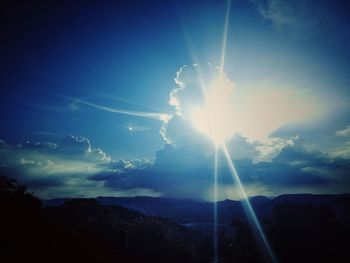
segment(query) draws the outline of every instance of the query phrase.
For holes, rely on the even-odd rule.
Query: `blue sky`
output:
[[[113,195],[166,195],[180,197],[210,198],[212,148],[210,143],[180,111],[191,107],[198,98],[195,83],[190,81],[195,62],[205,71],[210,62],[209,75],[220,65],[227,1],[175,1],[136,1],[81,4],[67,1],[29,3],[9,2],[4,5],[1,21],[1,31],[4,39],[1,44],[0,149],[2,170],[27,184],[43,197]],[[286,1],[276,0],[233,0],[230,9],[224,70],[225,75],[234,88],[232,104],[239,113],[227,116],[227,122],[234,126],[236,133],[227,143],[250,194],[274,195],[289,192],[347,192],[350,181],[347,177],[350,154],[349,83],[350,54],[348,26],[350,21],[346,1],[319,1],[317,5],[311,0]],[[181,103],[182,110],[169,104],[171,92],[181,87],[175,78],[184,81],[186,88],[175,96],[175,100]],[[222,164],[223,183],[221,187],[222,198],[234,196],[231,186],[225,179],[226,170]],[[151,113],[173,115],[170,122],[143,116]],[[138,116],[129,113],[146,113]],[[171,181],[175,186],[168,187]]]

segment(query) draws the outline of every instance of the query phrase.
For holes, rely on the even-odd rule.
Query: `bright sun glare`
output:
[[[208,88],[204,95],[204,104],[193,109],[191,116],[192,125],[200,132],[208,137],[216,143],[221,143],[233,136],[236,130],[233,124],[234,120],[232,119],[233,115],[233,107],[231,97],[233,88],[233,83],[224,75],[220,74],[220,76],[216,78]]]

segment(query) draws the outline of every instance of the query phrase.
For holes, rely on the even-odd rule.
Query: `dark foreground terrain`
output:
[[[0,262],[150,262],[213,262],[213,239],[210,231],[202,231],[192,226],[200,225],[209,226],[212,221],[212,203],[160,198],[112,198],[52,200],[43,202],[27,192],[24,187],[5,177],[0,177]],[[349,250],[350,246],[350,195],[319,196],[305,195],[289,195],[272,199],[258,197],[251,200],[279,262],[350,262]],[[227,200],[218,204],[221,216],[220,224],[219,233],[218,262],[267,262],[252,233],[244,215],[240,202]]]

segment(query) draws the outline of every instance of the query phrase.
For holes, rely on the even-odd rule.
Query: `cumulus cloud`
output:
[[[350,143],[347,143],[344,148],[338,149],[332,152],[332,154],[335,158],[336,157],[347,159],[350,159]]]
[[[247,92],[236,86],[223,71],[225,81],[219,84],[226,88],[225,98],[220,98],[217,107],[221,108],[224,103],[222,99],[228,100],[232,106],[225,116],[227,122],[234,126],[234,130],[232,138],[226,141],[228,147],[243,182],[251,194],[258,189],[255,193],[276,194],[303,191],[328,191],[325,187],[335,181],[339,174],[344,168],[336,169],[330,164],[340,162],[330,156],[311,149],[300,135],[287,138],[272,136],[273,132],[284,125],[314,119],[323,112],[319,107],[316,102],[296,90],[280,87],[269,87],[263,86],[257,90],[251,90]],[[149,187],[168,196],[199,197],[210,199],[210,195],[213,183],[213,143],[203,134],[194,127],[192,117],[193,110],[197,107],[203,106],[211,86],[220,74],[220,69],[207,64],[203,66],[197,65],[181,67],[176,75],[175,82],[178,86],[171,91],[169,103],[174,107],[175,114],[162,124],[161,133],[167,144],[164,149],[157,152],[154,165],[141,170],[126,170],[115,173],[104,174],[103,179],[108,187],[122,186],[126,188],[139,187]],[[221,193],[228,193],[228,189],[234,191],[231,173],[222,161],[219,169]]]
[[[199,106],[203,105],[204,101],[204,91],[207,87],[218,74],[218,70],[209,64],[205,64],[203,68],[198,65],[188,66],[184,66],[179,69],[174,80],[177,85],[177,87],[170,92],[169,104],[175,107],[175,114],[169,119],[163,122],[160,132],[166,142],[173,145],[175,147],[182,147],[186,145],[190,142],[194,145],[197,143],[203,143],[207,139],[195,129],[191,122],[191,116],[194,109]]]
[[[250,141],[259,141],[265,144],[260,147],[267,155],[268,149],[272,150],[272,146],[283,145],[282,139],[271,140],[270,135],[278,129],[286,125],[300,123],[317,119],[326,111],[318,101],[318,98],[308,96],[303,89],[292,89],[285,85],[277,87],[262,85],[247,90],[234,84],[225,73],[209,64],[197,65],[185,66],[180,68],[176,75],[175,82],[178,86],[171,91],[169,102],[174,108],[176,114],[163,122],[160,132],[166,142],[176,147],[182,147],[188,145],[204,144],[208,143],[208,135],[198,128],[208,128],[211,132],[225,135],[224,138],[228,135],[241,134]],[[202,107],[201,117],[195,114]],[[210,110],[205,108],[210,104]]]
[[[148,159],[124,160],[114,161],[101,149],[92,147],[90,141],[84,137],[68,136],[59,143],[35,142],[28,141],[24,143],[12,145],[2,140],[0,144],[0,172],[15,179],[24,184],[28,185],[30,189],[42,197],[46,198],[68,196],[95,196],[99,194],[116,196],[124,194],[125,195],[137,194],[138,190],[140,194],[145,194],[156,195],[158,194],[148,189],[130,189],[126,191],[122,189],[112,189],[104,186],[102,181],[91,180],[90,177],[110,172],[119,173],[126,170],[141,169],[150,165],[151,163]]]
[[[348,125],[343,128],[335,131],[334,134],[335,139],[334,142],[337,146],[338,147],[333,147],[330,152],[330,153],[332,157],[337,158],[350,159],[350,125]]]
[[[90,152],[91,152],[91,146],[90,142],[87,138],[81,137],[77,137],[70,135],[71,136],[67,136],[62,142],[60,146],[60,148],[63,153],[70,154],[79,154],[83,153],[84,154]]]
[[[64,139],[61,144],[29,142],[15,145],[2,141],[0,149],[1,162],[0,167],[1,172],[28,185],[30,189],[43,198],[65,197],[69,196],[78,197],[91,197],[100,195],[117,196],[127,196],[140,195],[200,198],[211,200],[212,196],[213,178],[213,152],[209,153],[193,147],[174,147],[168,144],[161,150],[156,153],[156,159],[154,163],[145,158],[130,160],[114,160],[105,158],[106,154],[101,150],[96,151],[87,138],[70,136]],[[348,159],[331,157],[324,153],[314,150],[307,146],[302,137],[295,137],[288,143],[275,142],[268,146],[275,150],[260,149],[262,143],[250,141],[241,134],[232,139],[228,145],[241,179],[250,195],[262,194],[269,195],[307,191],[313,193],[330,193],[334,191],[344,191],[350,185],[350,179],[347,175],[350,164]],[[238,197],[230,172],[224,160],[223,156],[219,155],[219,195],[221,199]],[[263,160],[266,156],[266,150],[270,156],[267,160]]]
[[[344,129],[338,130],[334,133],[338,136],[345,137],[350,137],[350,125],[346,126]]]
[[[224,109],[224,116],[214,116],[214,119],[224,117],[224,122],[231,126],[232,138],[228,139],[226,143],[244,183],[249,184],[250,190],[267,186],[271,189],[276,185],[282,185],[286,188],[290,185],[309,185],[328,182],[328,179],[320,178],[320,174],[313,174],[309,171],[304,171],[299,167],[293,166],[286,160],[277,160],[283,156],[284,149],[291,147],[295,149],[299,147],[301,152],[307,147],[299,136],[287,138],[271,137],[271,133],[283,125],[312,118],[318,110],[309,98],[307,102],[296,90],[286,89],[282,87],[263,87],[258,90],[246,92],[232,82],[225,73],[207,63],[206,65],[182,66],[176,74],[175,82],[178,86],[171,91],[169,103],[174,107],[175,113],[171,119],[165,121],[161,128],[161,133],[168,145],[162,150],[157,152],[154,166],[140,172],[127,172],[121,177],[111,174],[106,179],[110,187],[127,182],[125,187],[130,187],[134,184],[142,186],[153,184],[163,189],[164,194],[172,196],[179,195],[208,198],[208,193],[212,190],[213,178],[213,144],[209,138],[197,130],[193,122],[192,115],[195,108],[203,106],[207,101],[207,96],[211,95],[210,90],[213,85],[220,85],[220,93],[225,95],[218,98],[216,106],[221,115],[221,108],[228,104],[228,110]],[[223,163],[220,172],[222,183],[221,189],[229,189],[233,182],[229,171]],[[219,78],[225,80],[219,83],[214,82]]]
[[[315,117],[315,112],[322,113],[312,102],[310,98],[293,90],[282,87],[262,87],[258,89],[246,91],[233,83],[225,73],[209,64],[180,67],[175,79],[176,88],[171,91],[169,104],[174,107],[174,114],[165,118],[157,118],[163,122],[160,132],[166,143],[165,147],[156,153],[156,158],[154,164],[147,159],[125,160],[113,160],[101,149],[92,147],[90,140],[84,137],[69,136],[59,143],[27,142],[15,145],[9,145],[4,141],[0,141],[1,172],[10,174],[21,182],[26,184],[43,197],[111,195],[142,195],[201,198],[208,199],[212,198],[213,181],[214,143],[194,123],[193,112],[207,103],[209,99],[217,98],[212,105],[214,113],[220,113],[211,117],[214,124],[220,119],[220,124],[228,124],[231,137],[226,142],[240,176],[249,194],[278,194],[304,191],[313,192],[331,192],[349,186],[350,181],[344,176],[346,169],[350,168],[344,154],[330,156],[321,152],[313,150],[307,145],[301,136],[282,138],[271,136],[272,132],[284,125],[295,122],[309,120]],[[220,198],[233,198],[236,192],[230,171],[223,161],[223,156],[219,156],[219,180]],[[334,133],[339,137],[347,136],[347,127]],[[211,93],[214,85],[219,85],[219,96]]]
[[[345,192],[350,183],[350,178],[343,176],[350,167],[350,163],[344,159],[335,159],[324,153],[311,149],[301,137],[296,137],[287,144],[276,146],[282,148],[268,161],[255,162],[251,157],[261,155],[256,149],[256,145],[247,141],[245,137],[239,136],[230,145],[233,157],[237,153],[242,155],[236,156],[234,161],[241,179],[250,195],[276,195],[286,193],[300,193],[304,192],[315,193],[331,193],[341,191]],[[93,180],[102,181],[106,187],[120,189],[132,189],[136,187],[150,189],[165,196],[177,197],[200,198],[211,200],[213,184],[213,156],[187,147],[177,148],[167,145],[164,149],[157,152],[155,164],[141,169],[125,169],[113,171],[93,178]],[[238,197],[230,171],[224,161],[219,161],[219,195],[221,199]],[[240,153],[240,148],[248,151]],[[219,156],[219,160],[223,160],[223,156]]]

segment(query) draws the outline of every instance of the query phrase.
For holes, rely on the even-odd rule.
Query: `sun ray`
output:
[[[217,263],[218,261],[218,214],[217,206],[218,198],[218,149],[217,144],[215,144],[214,163],[214,185],[213,189],[214,195],[213,193],[214,205],[214,216],[213,214],[214,220],[213,238],[214,242],[214,263]]]
[[[241,196],[242,196],[242,202],[245,213],[250,223],[253,228],[255,235],[260,243],[262,244],[271,262],[278,263],[275,256],[267,239],[259,221],[251,204],[246,193],[236,169],[234,165],[230,155],[225,144],[226,143],[222,143],[222,149],[230,170],[234,181],[237,186]]]
[[[187,46],[187,51],[188,49],[192,62],[192,66],[193,64],[195,71],[196,69],[196,76],[198,81],[200,85],[201,91],[204,98],[206,98],[206,88],[203,75],[200,66],[199,62],[200,62],[196,51],[193,45],[189,34],[187,31],[183,21],[181,20],[182,29],[185,41]]]
[[[221,58],[220,65],[220,73],[222,74],[224,70],[225,62],[226,50],[227,40],[228,28],[229,24],[230,12],[231,0],[228,0],[227,2],[225,18],[224,30],[222,46]]]
[[[214,241],[214,263],[218,263],[218,212],[217,208],[218,196],[218,146],[217,142],[213,142],[215,143],[214,164],[214,231],[214,235],[213,239]],[[220,78],[221,78],[224,70],[225,58],[227,38],[228,26],[230,12],[231,0],[228,0],[227,2],[225,19],[224,32],[223,38],[222,49],[220,65]],[[207,100],[207,93],[203,92],[205,100]],[[202,91],[204,86],[201,81],[200,85],[201,83]],[[201,78],[201,75],[198,76]]]

